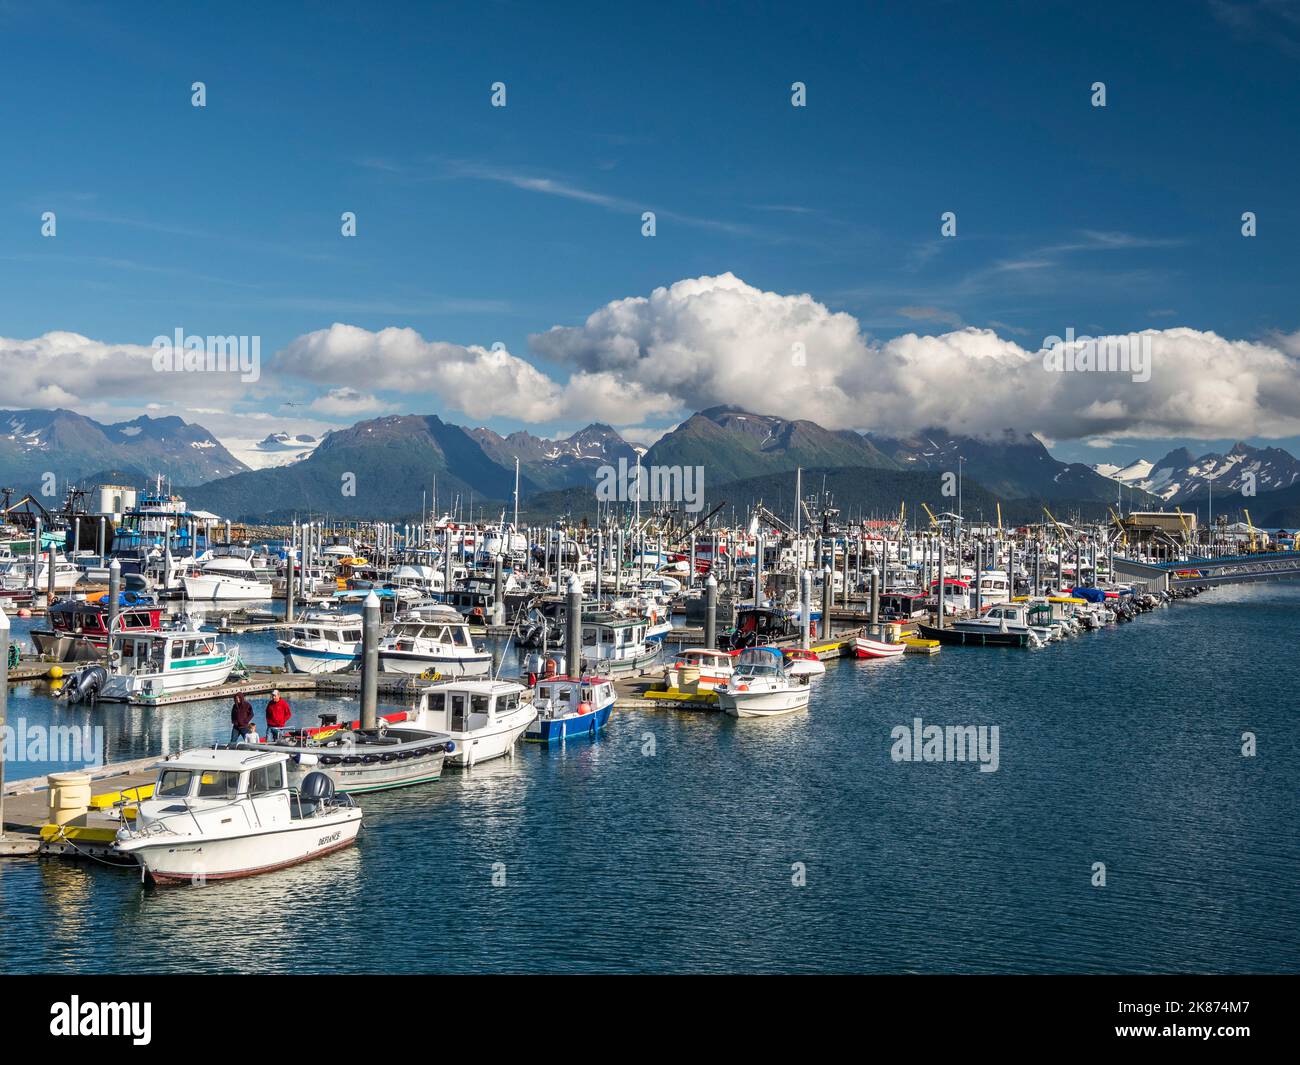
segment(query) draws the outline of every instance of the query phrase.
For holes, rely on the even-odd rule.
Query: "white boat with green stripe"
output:
[[[114,634],[112,641],[113,652],[110,676],[97,697],[102,700],[149,704],[162,696],[199,688],[224,684],[239,660],[239,646],[222,642],[216,634],[203,632],[188,619],[178,627],[159,631]]]

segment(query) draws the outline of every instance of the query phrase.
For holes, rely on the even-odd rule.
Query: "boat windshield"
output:
[[[237,772],[221,771],[204,771],[201,776],[198,791],[198,796],[204,798],[212,798],[233,799],[237,797],[239,781],[241,774]]]
[[[186,770],[171,769],[163,771],[155,790],[155,797],[183,797],[188,796],[193,778],[193,772]]]
[[[754,676],[765,675],[778,675],[784,672],[782,652],[774,648],[753,648],[743,653],[737,663],[736,672],[743,672]]]

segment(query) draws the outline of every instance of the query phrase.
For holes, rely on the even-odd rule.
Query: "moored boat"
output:
[[[192,750],[160,765],[152,798],[134,803],[134,823],[119,830],[113,849],[138,861],[144,876],[158,883],[203,883],[209,880],[238,878],[267,872],[331,853],[353,843],[359,830],[363,813],[345,796],[335,796],[331,780],[322,773],[309,774],[295,791],[288,785],[288,753],[238,749]]]
[[[826,668],[817,653],[811,650],[799,648],[782,648],[786,662],[786,670],[789,675],[794,677],[803,676],[820,676],[825,674]]]
[[[758,647],[745,650],[739,657],[732,678],[716,689],[720,709],[732,716],[743,717],[769,717],[793,712],[808,706],[811,692],[809,676],[793,677],[787,673],[782,651],[775,647]]]
[[[518,739],[537,715],[531,691],[518,683],[480,679],[465,679],[435,683],[423,689],[416,707],[407,713],[410,727],[424,732],[435,733],[454,742],[455,749],[448,752],[448,761],[454,765],[467,767],[510,753]]]
[[[359,667],[362,650],[362,618],[359,614],[324,612],[309,612],[294,623],[287,639],[277,641],[276,646],[283,656],[286,668],[291,672],[319,674],[350,670]]]
[[[239,661],[238,645],[227,645],[214,634],[202,632],[190,619],[182,619],[177,627],[154,632],[114,633],[112,637],[113,669],[98,695],[99,699],[109,701],[149,702],[165,695],[197,688],[219,685],[225,682]]]
[[[525,741],[548,743],[584,736],[594,736],[608,723],[616,698],[612,682],[605,677],[550,677],[538,681],[533,690],[537,716],[526,728],[524,736]]]

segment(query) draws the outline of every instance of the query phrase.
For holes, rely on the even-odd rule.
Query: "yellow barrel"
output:
[[[87,813],[91,797],[91,777],[89,773],[75,772],[50,773],[47,778],[49,801],[49,821],[53,824],[64,825]]]

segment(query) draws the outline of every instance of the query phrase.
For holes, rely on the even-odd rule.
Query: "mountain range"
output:
[[[111,468],[144,483],[159,474],[176,483],[200,483],[234,475],[249,468],[203,427],[173,416],[158,418],[143,416],[124,422],[105,425],[71,410],[0,410],[0,476],[6,485],[39,488],[46,473],[54,473],[60,484],[67,480],[74,481]]]
[[[174,418],[144,418],[108,425],[67,410],[0,411],[0,482],[34,490],[47,470],[63,478],[94,480],[111,470],[114,479],[145,485],[162,473],[194,506],[233,518],[271,520],[306,514],[402,518],[454,507],[488,514],[512,507],[517,457],[522,508],[555,507],[562,513],[591,494],[600,467],[617,464],[704,467],[706,498],[740,502],[794,491],[791,475],[796,467],[830,476],[847,495],[840,502],[866,512],[892,513],[903,499],[928,502],[935,510],[956,508],[947,498],[960,468],[966,510],[1001,500],[1008,521],[1012,510],[1052,507],[1104,512],[1124,484],[1126,507],[1148,508],[1174,504],[1202,510],[1209,483],[1214,483],[1215,513],[1226,513],[1230,498],[1253,474],[1258,495],[1277,494],[1250,506],[1259,523],[1272,511],[1283,518],[1296,512],[1287,490],[1300,494],[1300,462],[1281,449],[1236,444],[1226,455],[1193,456],[1181,448],[1155,463],[1139,461],[1124,467],[1060,462],[1035,436],[1010,429],[988,439],[956,435],[937,427],[898,437],[827,429],[815,422],[718,406],[693,414],[645,449],[626,440],[607,424],[594,423],[566,437],[548,439],[523,431],[502,435],[486,427],[466,428],[431,415],[388,416],[366,420],[318,439],[275,432],[238,452],[256,460],[244,462],[203,427]]]
[[[1195,502],[1208,503],[1211,493],[1229,503],[1233,493],[1247,499],[1251,496],[1286,489],[1300,482],[1300,460],[1280,448],[1258,448],[1238,441],[1226,454],[1208,453],[1195,458],[1187,448],[1178,448],[1155,462],[1139,459],[1123,467],[1103,463],[1093,467],[1096,472],[1121,484],[1154,494],[1168,504],[1183,505]]]

